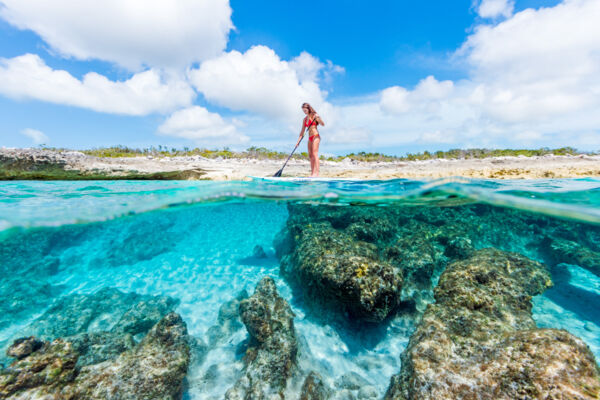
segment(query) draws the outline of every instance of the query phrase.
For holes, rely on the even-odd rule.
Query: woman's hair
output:
[[[307,108],[309,110],[309,114],[313,115],[317,113],[316,112],[308,102],[307,104],[306,102],[302,104],[302,108]]]

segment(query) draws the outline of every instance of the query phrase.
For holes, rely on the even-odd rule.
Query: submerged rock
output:
[[[93,294],[74,294],[60,298],[41,316],[32,323],[26,330],[37,336],[47,339],[70,336],[87,332],[111,331],[116,333],[143,334],[178,305],[178,301],[170,297],[162,296],[141,295],[133,293],[125,293],[112,288],[103,288]]]
[[[120,399],[177,399],[181,397],[183,386],[183,382],[190,360],[189,340],[186,325],[177,313],[169,313],[157,324],[153,327],[135,349],[123,353],[115,360],[83,367],[71,386],[67,387],[63,393],[74,398],[101,399],[107,399],[118,393]]]
[[[262,246],[258,245],[256,245],[253,250],[253,257],[260,259],[268,258],[267,257],[267,255],[265,251]]]
[[[97,332],[95,333],[84,333],[64,338],[64,340],[70,342],[73,348],[79,355],[77,363],[78,367],[99,363],[108,360],[113,360],[122,353],[135,347],[135,342],[132,335],[112,332]]]
[[[64,387],[72,382],[76,374],[75,366],[79,355],[73,349],[70,343],[58,339],[51,342],[47,342],[26,356],[13,362],[9,367],[0,372],[0,397],[4,399],[33,399],[37,398],[46,399],[62,398],[70,400],[74,397],[67,396],[62,397],[60,393]]]
[[[233,299],[225,303],[220,307],[217,320],[217,324],[209,328],[207,333],[209,346],[213,347],[219,344],[243,326],[243,323],[240,317],[239,310],[240,302],[248,297],[247,291],[243,290]]]
[[[253,295],[241,301],[239,307],[241,318],[250,336],[250,342],[244,358],[245,365],[242,377],[237,381],[233,388],[227,391],[225,398],[229,400],[240,399],[282,399],[288,380],[296,370],[297,366],[296,360],[298,349],[298,344],[293,322],[294,315],[288,303],[279,296],[273,278],[265,277],[259,282]]]
[[[444,250],[435,239],[435,227],[422,222],[412,221],[403,227],[396,241],[386,249],[385,254],[390,263],[402,271],[403,275],[403,283],[401,295],[401,301],[412,302],[421,313],[429,302],[433,301],[433,276],[438,274],[445,264]]]
[[[380,322],[392,314],[402,302],[403,310],[423,312],[427,304],[433,301],[433,285],[448,261],[468,257],[475,247],[461,223],[446,223],[447,217],[427,209],[366,206],[356,207],[289,205],[289,216],[286,226],[275,242],[276,254],[280,257],[282,274],[305,294],[311,303],[326,307],[330,304],[360,322]]]
[[[544,243],[547,250],[553,259],[557,264],[562,263],[574,264],[586,269],[598,276],[600,276],[600,252],[594,251],[588,247],[574,241],[557,238],[547,238]]]
[[[61,292],[63,288],[59,286],[53,286],[42,280],[29,277],[24,277],[20,275],[10,276],[4,275],[0,284],[0,329],[3,329],[18,320],[28,318],[33,313],[43,310],[48,305],[48,300],[56,296]]]
[[[14,362],[0,373],[0,396],[7,399],[62,399],[66,400],[91,399],[126,399],[130,400],[145,399],[177,399],[181,397],[184,379],[190,360],[189,340],[186,325],[178,314],[170,313],[155,325],[135,348],[125,351],[113,360],[84,366],[80,368],[76,367],[79,355],[70,342],[60,339],[45,343],[38,349],[21,359]]]
[[[331,391],[324,382],[321,376],[316,372],[313,371],[308,374],[303,383],[301,388],[300,395],[300,400],[325,400],[330,399]]]
[[[14,341],[12,345],[7,349],[7,356],[21,360],[20,359],[24,358],[29,355],[33,352],[44,346],[44,342],[32,336],[28,337],[20,338]]]
[[[480,399],[553,398],[596,399],[600,394],[600,375],[593,355],[581,340],[564,331],[549,329],[537,329],[531,315],[531,297],[541,293],[552,284],[548,270],[543,265],[518,254],[502,252],[494,249],[484,249],[475,252],[469,259],[452,263],[442,275],[435,291],[435,303],[429,305],[402,358],[402,371],[392,379],[385,399],[445,399],[476,398]]]
[[[369,322],[379,322],[386,318],[399,305],[402,282],[401,271],[379,258],[376,246],[372,244],[355,240],[349,235],[336,230],[327,221],[299,227],[295,239],[296,244],[293,254],[282,259],[281,272],[286,278],[298,284],[313,301],[329,302],[333,301],[335,306],[340,308],[356,319]]]
[[[359,390],[360,388],[365,386],[369,386],[371,384],[367,380],[358,374],[354,372],[348,372],[341,376],[337,382],[336,381],[336,386],[341,389],[355,390]]]

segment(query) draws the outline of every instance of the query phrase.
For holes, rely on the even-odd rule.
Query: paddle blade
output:
[[[272,176],[275,177],[281,177],[283,169],[283,168],[279,170]]]

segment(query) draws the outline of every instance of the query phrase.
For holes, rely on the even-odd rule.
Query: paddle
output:
[[[289,160],[296,150],[301,142],[304,136],[304,134],[302,137],[291,153],[288,157],[281,169],[276,172],[273,176],[274,177],[281,177],[283,170],[287,164]]]

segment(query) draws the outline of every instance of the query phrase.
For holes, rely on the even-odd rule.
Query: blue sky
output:
[[[412,2],[385,0],[376,2],[332,1],[309,4],[260,0],[250,2],[239,0],[128,0],[127,12],[119,1],[109,0],[102,8],[90,1],[57,0],[50,8],[44,0],[0,0],[0,146],[25,147],[43,143],[58,147],[83,148],[120,144],[137,147],[154,145],[246,148],[254,144],[286,151],[293,145],[301,122],[300,102],[311,101],[328,124],[322,129],[322,152],[381,151],[388,153],[468,147],[552,147],[570,145],[586,150],[600,150],[600,118],[594,115],[600,104],[600,66],[597,21],[599,9],[597,0],[481,0]]]

